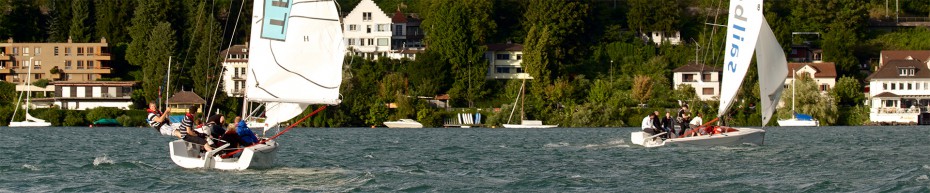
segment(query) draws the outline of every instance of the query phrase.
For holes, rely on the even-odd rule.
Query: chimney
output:
[[[67,41],[67,43],[72,43],[72,38],[70,35]]]

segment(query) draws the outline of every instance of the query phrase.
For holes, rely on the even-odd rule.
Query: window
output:
[[[830,88],[828,84],[824,84],[820,85],[820,91],[826,91],[830,89],[828,88]]]
[[[54,51],[54,56],[58,56],[59,54],[59,47],[57,46],[55,46],[54,49],[53,53]]]
[[[18,52],[18,48],[16,47],[12,47],[12,55],[16,55],[20,52]]]
[[[355,45],[355,39],[353,38],[351,38],[347,40],[347,44],[351,46],[354,45]]]
[[[694,78],[694,74],[682,74],[682,81],[685,82],[695,82]]]
[[[368,21],[372,20],[371,17],[372,17],[372,13],[370,12],[363,12],[363,21]]]
[[[40,55],[41,53],[41,48],[39,47],[35,47],[34,50],[36,56]]]
[[[510,68],[508,67],[496,67],[496,73],[510,73]]]
[[[41,61],[34,61],[33,68],[34,69],[41,69]]]
[[[241,74],[243,78],[245,77],[246,73],[246,69],[245,67],[241,67],[239,71],[240,71],[240,76]]]
[[[70,56],[71,54],[71,48],[69,47],[65,47],[65,56]]]
[[[706,81],[712,81],[712,78],[711,73],[703,73],[702,76],[702,81],[708,82]]]
[[[42,74],[34,74],[33,80],[37,80],[42,79],[42,75],[41,77]]]
[[[517,67],[519,68],[515,68],[517,73],[524,73],[525,72],[522,67]]]
[[[516,54],[516,60],[522,60],[522,54]]]
[[[394,35],[400,36],[398,35],[403,35],[403,25],[395,25]]]
[[[365,40],[361,38],[359,38],[358,41],[359,41],[359,45],[361,46],[365,46],[366,44],[365,45]]]
[[[83,56],[84,54],[84,48],[82,47],[78,47],[77,50],[77,56]]]
[[[379,32],[383,32],[389,30],[387,24],[378,24],[377,27],[377,31]]]
[[[358,29],[357,30],[358,26],[355,24],[350,24],[349,26],[349,30],[352,31],[357,31]]]
[[[388,46],[389,42],[388,38],[378,38],[378,46]]]
[[[65,63],[65,69],[71,69],[72,67],[72,61],[68,60],[67,60],[63,63]]]
[[[92,47],[87,47],[87,54],[89,55],[93,55],[94,53],[94,48]]]
[[[78,62],[77,60],[77,69],[84,69],[84,61],[79,60]]]
[[[904,90],[904,83],[898,83],[898,89],[900,90]]]
[[[374,39],[372,38],[367,39],[368,41],[368,45],[374,45]]]
[[[496,54],[496,59],[499,60],[510,60],[510,55],[508,54]]]
[[[89,60],[85,63],[87,63],[87,68],[90,69],[94,69],[95,67],[94,61],[90,60]]]
[[[883,83],[883,88],[884,90],[888,90],[888,84],[887,83]]]
[[[703,95],[713,95],[714,93],[714,88],[710,87],[712,88],[703,88]]]
[[[915,74],[915,68],[899,68],[899,76],[914,76]]]
[[[366,25],[366,33],[371,33],[372,29],[372,26],[370,25]]]
[[[23,50],[23,54],[26,56],[30,55],[29,54],[29,49],[30,51],[29,47],[24,47]]]

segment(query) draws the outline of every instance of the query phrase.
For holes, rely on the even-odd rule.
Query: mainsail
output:
[[[721,88],[720,105],[717,117],[722,117],[727,113],[729,108],[735,100],[736,95],[748,70],[754,51],[758,49],[757,59],[762,103],[763,125],[767,123],[775,109],[774,105],[778,102],[787,73],[786,60],[783,52],[762,12],[763,5],[762,0],[730,0],[728,28],[727,29],[723,76],[724,81]]]
[[[328,104],[332,105],[340,103],[339,90],[342,78],[342,67],[346,46],[343,41],[343,32],[337,8],[334,1],[311,0],[305,1],[280,0],[256,0],[253,9],[253,15],[249,48],[249,64],[246,72],[249,77],[246,81],[246,100],[265,103],[268,128],[288,120],[301,113],[309,104]]]

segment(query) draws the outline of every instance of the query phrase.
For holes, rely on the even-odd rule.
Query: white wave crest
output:
[[[25,164],[21,166],[24,168],[27,169],[34,171],[36,171],[40,170],[37,166],[29,164]]]
[[[543,146],[549,148],[560,147],[566,147],[570,145],[569,143],[565,142],[560,142],[556,143],[548,143]]]
[[[105,155],[101,157],[95,157],[93,164],[94,166],[98,166],[102,164],[112,164],[116,163],[112,160],[106,155]]]

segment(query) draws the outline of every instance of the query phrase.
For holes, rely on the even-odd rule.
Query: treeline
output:
[[[725,30],[705,23],[726,24],[726,0],[636,0],[620,1],[598,0],[535,1],[527,0],[471,0],[449,1],[409,0],[375,0],[389,14],[398,9],[419,14],[424,20],[421,26],[426,33],[427,52],[417,56],[417,61],[391,60],[370,61],[349,57],[342,92],[345,101],[303,125],[329,127],[379,125],[382,121],[401,118],[415,118],[431,126],[441,125],[442,118],[458,112],[483,112],[489,124],[495,125],[506,121],[520,87],[520,80],[484,80],[487,71],[486,44],[511,42],[524,44],[523,67],[534,79],[528,81],[524,110],[529,118],[569,127],[608,126],[636,126],[646,112],[673,110],[683,101],[708,117],[716,115],[717,101],[698,101],[695,92],[686,87],[673,91],[671,70],[691,62],[717,66],[721,65]],[[220,51],[230,43],[239,44],[247,41],[252,1],[219,0],[211,1],[148,1],[144,0],[44,1],[0,0],[0,38],[13,37],[17,42],[38,41],[62,41],[70,36],[74,41],[96,41],[106,37],[113,53],[113,79],[143,81],[141,87],[132,94],[137,105],[154,99],[167,71],[167,58],[173,56],[171,90],[192,90],[202,96],[212,96],[213,84],[219,76]],[[764,7],[767,19],[787,52],[791,45],[808,43],[825,49],[823,60],[836,63],[841,82],[824,98],[806,100],[798,106],[826,106],[816,117],[826,124],[863,124],[861,96],[862,85],[869,70],[859,68],[860,64],[876,65],[871,61],[884,49],[930,49],[928,29],[876,30],[869,28],[869,21],[887,19],[883,0],[787,0],[767,3]],[[753,107],[758,99],[757,73],[751,68],[727,122],[732,125],[761,125],[758,109]],[[681,32],[682,45],[654,44],[642,35],[654,32]],[[922,0],[901,2],[904,16],[930,16],[930,3]],[[434,96],[449,93],[451,106],[468,108],[449,111],[433,108],[418,96]],[[221,93],[216,100],[223,112],[239,112],[238,102]],[[361,0],[338,0],[343,13],[348,13]],[[791,32],[820,32],[820,36],[792,36]],[[386,103],[394,103],[398,108],[388,109]]]

